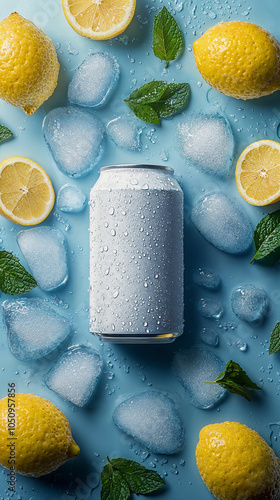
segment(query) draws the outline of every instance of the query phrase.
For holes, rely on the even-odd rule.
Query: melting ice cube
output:
[[[140,120],[138,120],[128,115],[129,116],[120,116],[112,120],[108,123],[106,128],[108,136],[115,142],[115,144],[121,148],[129,150],[140,150],[140,136],[142,132],[141,124]]]
[[[60,315],[52,308],[47,305],[43,300],[35,298],[23,298],[21,299],[4,301],[2,305],[4,311],[4,315],[7,327],[9,347],[14,356],[21,360],[31,360],[40,358],[46,356],[60,345],[67,337],[72,329],[67,319]]]
[[[240,207],[236,200],[223,192],[208,194],[198,201],[192,210],[191,219],[193,223],[199,231],[208,241],[221,250],[233,254],[238,254],[243,253],[249,248],[252,243],[253,235],[253,230],[246,214]]]
[[[197,347],[192,347],[184,351],[177,352],[174,357],[174,368],[180,381],[186,390],[192,404],[197,407],[203,409],[207,409],[213,407],[225,394],[225,390],[217,384],[209,384],[204,382],[209,381],[214,381],[220,373],[224,370],[225,366],[221,359],[206,349]]]
[[[89,346],[80,345],[70,347],[67,351],[62,354],[60,358],[47,375],[46,379],[46,383],[49,388],[65,399],[80,407],[85,406],[89,401],[94,391],[101,373],[103,362],[98,352],[93,348]]]
[[[75,213],[81,212],[85,208],[86,204],[86,197],[84,193],[75,185],[65,184],[59,189],[57,196],[57,205],[58,209],[64,212]]]
[[[220,283],[220,277],[212,270],[208,268],[200,268],[194,273],[193,278],[194,282],[199,286],[209,289],[215,290],[219,287]]]
[[[209,345],[213,346],[217,346],[219,342],[219,338],[217,333],[213,330],[209,328],[203,328],[200,333],[200,337],[203,342]]]
[[[153,452],[161,454],[173,454],[182,449],[184,440],[184,432],[182,422],[174,401],[164,393],[159,391],[147,391],[135,395],[121,403],[115,410],[113,416],[113,420],[117,427]]]
[[[108,53],[96,52],[96,53],[88,55],[76,71],[69,85],[68,94],[69,99],[72,103],[89,107],[101,107],[107,102],[115,87],[119,78],[119,66],[116,59]]]
[[[268,311],[269,303],[268,296],[266,292],[262,287],[251,284],[247,284],[245,285],[239,286],[233,291],[231,299],[231,303],[233,311],[239,318],[248,322],[255,322],[263,320]]]
[[[58,229],[47,226],[41,226],[36,228],[20,231],[17,236],[17,242],[30,268],[33,275],[41,289],[45,291],[50,291],[64,284],[68,280],[67,246],[66,240],[62,232]]]
[[[45,117],[43,124],[43,133],[52,155],[60,170],[67,175],[73,177],[80,177],[85,175],[91,171],[98,162],[103,152],[103,147],[104,127],[100,120],[95,116],[84,110],[73,107],[62,107],[51,110]]]
[[[200,170],[210,174],[214,174],[221,177],[228,175],[231,169],[232,165],[234,150],[234,138],[230,124],[226,118],[218,114],[207,114],[209,115],[198,114],[191,117],[185,122],[178,126],[178,132],[179,144],[182,156],[186,159],[189,165],[193,165]]]
[[[223,308],[222,304],[218,301],[214,299],[210,298],[201,298],[198,305],[198,309],[201,315],[205,318],[213,318],[218,319],[222,316],[223,312]]]

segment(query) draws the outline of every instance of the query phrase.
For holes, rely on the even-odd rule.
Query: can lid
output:
[[[174,174],[174,170],[170,167],[163,165],[143,164],[115,164],[117,165],[112,165],[104,166],[100,168],[100,172],[111,169],[126,168],[146,169],[162,170],[167,171]]]

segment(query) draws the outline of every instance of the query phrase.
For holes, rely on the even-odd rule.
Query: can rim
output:
[[[143,164],[114,164],[112,165],[104,166],[100,168],[100,172],[111,169],[124,168],[131,168],[144,169],[148,169],[163,170],[172,173],[174,173],[174,169],[170,167],[163,165]]]

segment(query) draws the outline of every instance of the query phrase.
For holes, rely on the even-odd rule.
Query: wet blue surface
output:
[[[107,105],[93,113],[106,125],[111,120],[129,111],[123,100],[137,87],[153,79],[190,83],[192,95],[189,106],[184,113],[162,122],[161,127],[145,124],[142,135],[142,151],[129,152],[119,149],[106,137],[106,152],[99,163],[99,167],[112,163],[157,163],[172,166],[185,192],[185,262],[186,266],[185,295],[185,333],[174,344],[159,346],[130,346],[104,345],[88,332],[88,277],[89,273],[88,230],[88,207],[80,214],[64,214],[55,208],[45,223],[61,229],[67,238],[70,258],[70,279],[64,287],[52,293],[45,293],[37,289],[26,296],[46,299],[74,323],[71,344],[91,343],[104,358],[105,369],[91,403],[87,409],[78,408],[63,400],[44,385],[44,376],[59,355],[57,350],[50,358],[30,363],[17,361],[8,350],[5,328],[1,325],[0,348],[0,398],[6,396],[8,383],[15,382],[17,391],[36,394],[48,398],[62,410],[70,421],[74,437],[81,449],[81,454],[54,473],[39,479],[17,477],[16,493],[12,498],[7,491],[7,471],[0,469],[0,499],[40,500],[98,499],[100,495],[99,477],[107,454],[112,458],[120,456],[141,461],[165,476],[167,485],[158,497],[163,500],[209,500],[213,498],[202,482],[195,464],[195,449],[200,429],[209,423],[228,420],[234,420],[247,424],[259,432],[280,455],[279,426],[280,355],[268,355],[270,332],[280,317],[279,268],[267,268],[257,264],[249,265],[254,249],[241,256],[225,254],[203,239],[190,221],[190,211],[194,204],[208,192],[221,191],[236,198],[254,226],[267,212],[279,208],[279,203],[268,209],[249,206],[238,194],[233,174],[223,181],[188,168],[179,154],[176,142],[176,127],[188,114],[200,112],[225,114],[231,124],[237,144],[234,162],[249,143],[265,138],[278,141],[280,117],[279,93],[257,100],[244,102],[218,94],[203,81],[194,62],[192,44],[206,29],[221,21],[238,20],[256,22],[280,39],[278,1],[274,0],[265,3],[260,0],[163,1],[138,0],[134,19],[125,33],[115,40],[99,42],[86,39],[75,33],[65,20],[60,0],[11,0],[7,2],[1,0],[1,14],[3,18],[15,10],[33,21],[49,35],[55,44],[61,66],[58,87],[52,97],[32,116],[26,117],[23,112],[5,103],[0,103],[1,122],[12,130],[16,137],[0,145],[0,160],[17,155],[29,157],[48,171],[57,192],[68,180],[57,168],[44,141],[41,126],[45,114],[55,107],[67,105],[67,86],[75,70],[89,52],[105,50],[118,58],[121,73],[119,85]],[[232,359],[240,363],[250,377],[264,389],[252,395],[252,402],[230,394],[212,410],[201,410],[192,406],[184,389],[171,369],[173,353],[185,347],[201,343],[200,332],[205,326],[219,333],[219,347],[206,347],[225,361]],[[150,388],[169,392],[178,398],[185,429],[185,447],[178,455],[165,457],[147,453],[145,449],[121,433],[112,422],[112,413],[118,402],[133,393]],[[155,14],[164,4],[171,10],[185,35],[185,53],[179,60],[171,63],[168,69],[154,55],[152,49],[152,22]],[[231,310],[230,297],[234,287],[247,283],[262,285],[270,296],[270,310],[262,325],[252,326],[238,319]],[[210,267],[221,277],[221,285],[217,291],[206,290],[194,284],[192,277],[199,267]],[[21,227],[0,219],[1,245],[24,260],[16,242],[16,236]],[[197,306],[200,298],[212,298],[223,303],[224,314],[219,320],[205,319],[198,313]],[[87,194],[99,175],[97,167],[86,177],[74,181]],[[246,342],[247,350],[238,348]],[[8,297],[1,295],[1,302]]]

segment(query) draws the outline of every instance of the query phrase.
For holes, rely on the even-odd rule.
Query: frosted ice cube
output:
[[[233,291],[231,299],[231,303],[233,311],[237,317],[248,322],[255,322],[263,320],[268,311],[269,303],[268,296],[266,292],[262,287],[251,284],[247,284],[239,286]]]
[[[221,250],[228,253],[235,254],[243,253],[249,248],[252,243],[253,235],[253,230],[246,214],[240,207],[236,200],[226,194],[221,192],[208,194],[198,201],[192,210],[191,215],[191,219],[193,223],[199,231],[208,241]]]
[[[118,428],[155,453],[164,454],[173,454],[182,449],[184,441],[184,430],[180,416],[173,400],[163,392],[159,391],[145,391],[131,397],[118,405],[113,414],[113,421]]]
[[[140,120],[138,120],[128,115],[129,116],[120,116],[112,120],[108,123],[106,128],[108,136],[115,142],[115,144],[121,148],[129,150],[140,150],[140,136],[142,132],[141,124]]]
[[[82,106],[93,107],[101,107],[107,102],[113,91],[118,81],[120,72],[117,60],[108,53],[104,52],[96,52],[96,53],[88,55],[76,71],[71,82],[70,82],[68,90],[68,97],[71,102]]]
[[[80,407],[85,406],[90,400],[98,382],[102,369],[103,362],[98,352],[93,348],[89,346],[80,345],[70,347],[67,351],[63,353],[57,362],[48,373],[46,379],[46,383],[49,388],[65,399]]]
[[[203,328],[200,333],[200,339],[205,343],[211,346],[217,346],[219,342],[219,338],[217,333],[213,330],[208,328]]]
[[[223,312],[223,308],[222,304],[218,301],[214,299],[210,298],[201,298],[198,305],[198,309],[201,315],[205,318],[213,318],[218,319],[222,316]]]
[[[220,277],[212,270],[208,268],[200,268],[194,273],[193,278],[194,282],[198,285],[205,288],[215,290],[219,287],[220,283]]]
[[[65,184],[59,189],[57,196],[57,205],[58,209],[64,212],[75,213],[81,212],[85,208],[87,199],[85,194],[75,185]]]
[[[47,305],[43,300],[35,298],[23,298],[21,299],[4,301],[2,305],[7,328],[9,346],[11,351],[16,358],[22,360],[31,360],[40,358],[46,356],[60,345],[67,337],[72,329],[67,319],[60,315],[52,308]]]
[[[41,289],[45,291],[51,291],[64,284],[68,280],[67,243],[63,234],[60,230],[53,227],[45,226],[41,226],[36,228],[20,231],[17,236],[17,242],[30,268],[33,275]]]
[[[71,177],[80,177],[85,175],[91,171],[100,159],[103,152],[103,147],[104,127],[100,120],[95,116],[84,110],[73,107],[62,107],[51,110],[45,117],[43,123],[43,130],[44,136],[52,155],[60,170],[65,174]]]
[[[228,175],[231,169],[232,165],[234,150],[234,138],[230,124],[224,116],[217,114],[199,114],[192,116],[185,122],[178,126],[178,138],[182,156],[186,159],[188,164],[194,166],[198,169],[207,173],[216,175],[220,177],[224,177]]]
[[[186,390],[192,404],[197,407],[203,409],[207,409],[212,407],[224,397],[226,391],[217,384],[207,384],[206,381],[214,381],[220,373],[224,370],[225,365],[221,359],[213,354],[205,348],[196,347],[192,347],[184,351],[180,351],[175,354],[173,364],[174,364],[174,368],[180,381]]]

